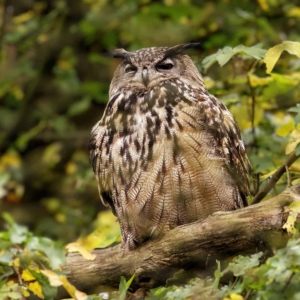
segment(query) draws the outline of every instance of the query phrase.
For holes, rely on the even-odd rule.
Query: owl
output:
[[[237,124],[228,109],[215,97],[208,92],[200,74],[185,50],[198,45],[191,43],[169,47],[160,47],[146,48],[129,53],[123,49],[116,50],[114,56],[122,60],[116,70],[110,86],[108,103],[101,119],[92,129],[92,137],[89,145],[91,162],[98,184],[100,198],[105,205],[109,205],[119,221],[122,235],[122,245],[125,250],[132,250],[147,240],[161,237],[164,233],[177,226],[203,219],[217,211],[229,211],[238,209],[247,205],[246,198],[249,194],[249,174],[250,166]]]

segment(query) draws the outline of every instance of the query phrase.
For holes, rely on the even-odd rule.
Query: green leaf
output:
[[[235,277],[239,276],[244,275],[247,270],[257,266],[261,263],[260,262],[259,260],[263,254],[264,253],[260,252],[258,253],[251,256],[252,257],[239,256],[234,259],[232,263],[231,262],[228,266],[223,272],[224,273],[228,272],[232,272]]]
[[[17,139],[16,144],[19,149],[22,150],[26,149],[28,142],[43,130],[46,126],[47,125],[45,121],[41,121],[34,127],[33,127],[29,130],[23,134]]]
[[[9,292],[7,295],[9,299],[21,299],[23,298],[21,293],[19,292]]]
[[[122,275],[121,277],[119,287],[119,300],[125,300],[126,298],[127,291],[131,284],[135,276],[135,274],[133,274],[131,278],[126,282],[126,280]]]
[[[300,130],[296,129],[294,130],[293,130],[290,136],[290,139],[287,145],[286,150],[286,154],[290,154],[291,153],[295,150],[297,146],[300,142]]]
[[[250,56],[258,60],[262,59],[265,55],[267,51],[266,50],[261,48],[257,46],[247,47],[243,45],[239,45],[233,49],[236,55],[237,53],[244,54],[245,54]]]
[[[7,278],[15,273],[14,272],[14,271],[12,267],[10,266],[0,266],[0,291],[1,289],[1,281],[6,278]],[[13,258],[11,255],[11,261],[7,263],[11,263],[13,262]],[[1,260],[1,256],[0,258],[0,262],[4,262]]]
[[[122,275],[120,279],[119,290],[119,300],[125,300],[127,291],[126,284],[126,280]]]
[[[130,286],[135,276],[135,274],[133,274],[131,278],[126,282],[126,290],[127,288],[127,291]]]
[[[28,250],[32,252],[34,250],[40,251],[46,255],[49,260],[50,266],[54,269],[56,269],[66,263],[66,260],[64,252],[63,246],[53,241],[48,238],[40,237],[33,237],[30,242],[28,242],[27,246]]]
[[[287,110],[290,112],[292,112],[297,113],[294,119],[295,126],[296,125],[300,123],[300,104],[297,104],[296,106],[289,109]]]
[[[263,93],[263,97],[264,101],[269,101],[273,98],[279,95],[282,95],[286,93],[298,85],[291,76],[278,74],[272,73],[271,76],[273,79],[264,90]]]
[[[234,53],[233,49],[229,47],[225,47],[224,49],[220,51],[218,55],[217,54],[216,59],[221,67],[227,63],[235,53]]]
[[[8,252],[4,252],[4,253],[0,255],[0,263],[7,264],[7,265],[13,263],[14,258],[12,253]]]
[[[14,220],[10,214],[6,212],[3,212],[2,215],[3,218],[8,224],[12,225],[14,224]]]
[[[263,58],[266,52],[266,50],[258,47],[256,46],[251,47],[247,47],[243,45],[240,45],[234,48],[228,47],[224,47],[223,49],[219,49],[218,52],[207,57],[203,60],[202,64],[205,70],[205,71],[213,64],[217,61],[221,67],[227,63],[234,55],[239,54],[244,54],[259,60]]]
[[[68,111],[68,115],[71,116],[75,116],[80,114],[84,112],[90,107],[91,101],[90,97],[86,96],[88,97],[85,97],[79,101],[71,105]]]
[[[267,73],[271,73],[276,63],[281,55],[283,51],[286,51],[293,55],[295,55],[300,58],[300,43],[298,42],[284,41],[284,42],[273,47],[268,50],[264,58],[264,63],[266,64],[267,72]]]
[[[1,287],[0,292],[0,298],[1,300],[12,299],[23,299],[23,297],[21,293],[20,292],[21,289],[19,285],[16,283],[8,282],[10,283],[6,283]]]
[[[297,156],[300,155],[300,144],[298,144],[295,150],[295,153]]]
[[[215,279],[213,283],[213,288],[217,289],[219,285],[220,280],[223,275],[223,273],[221,271],[220,261],[217,260],[216,263],[217,261],[217,268],[215,272],[214,273],[214,274]]]
[[[27,227],[21,225],[17,225],[15,222],[14,225],[13,223],[9,229],[10,239],[12,243],[16,244],[20,244],[24,242],[27,238],[29,234]]]
[[[156,300],[165,299],[165,296],[168,290],[167,288],[163,287],[157,287],[159,288],[151,289],[150,291],[150,295],[146,298],[152,300]]]

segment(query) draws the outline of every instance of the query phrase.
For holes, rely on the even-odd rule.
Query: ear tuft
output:
[[[112,54],[113,57],[116,58],[120,58],[125,60],[129,58],[130,53],[128,52],[124,49],[115,49],[113,53]]]
[[[166,50],[164,58],[170,57],[173,56],[180,54],[181,54],[188,49],[194,48],[198,48],[200,45],[200,43],[186,43],[188,44],[183,44],[177,45],[173,47],[171,47]]]

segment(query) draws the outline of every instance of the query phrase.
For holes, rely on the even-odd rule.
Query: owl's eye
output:
[[[161,62],[156,65],[157,70],[170,70],[174,67],[173,63],[167,62]]]
[[[137,71],[137,67],[136,67],[132,65],[127,65],[125,68],[125,73],[136,72]]]

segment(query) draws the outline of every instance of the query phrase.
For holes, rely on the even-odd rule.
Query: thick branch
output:
[[[263,189],[256,194],[251,203],[251,205],[258,203],[268,194],[278,181],[281,177],[286,171],[300,156],[293,153],[286,161],[283,165],[281,165],[278,169],[272,176],[268,182]]]
[[[288,238],[282,227],[286,220],[289,212],[284,208],[294,201],[300,201],[300,184],[287,190],[273,199],[235,211],[229,212],[216,213],[203,221],[181,226],[172,230],[160,240],[150,241],[133,251],[123,253],[120,246],[95,250],[96,257],[95,261],[87,261],[80,254],[74,253],[68,255],[65,270],[69,271],[68,279],[80,290],[84,291],[100,285],[118,286],[121,275],[128,279],[135,273],[136,274],[133,284],[133,288],[143,287],[148,288],[164,284],[175,272],[181,269],[197,269],[204,272],[211,266],[215,264],[216,259],[222,260],[236,254],[256,252],[260,249],[278,248],[284,246]]]

